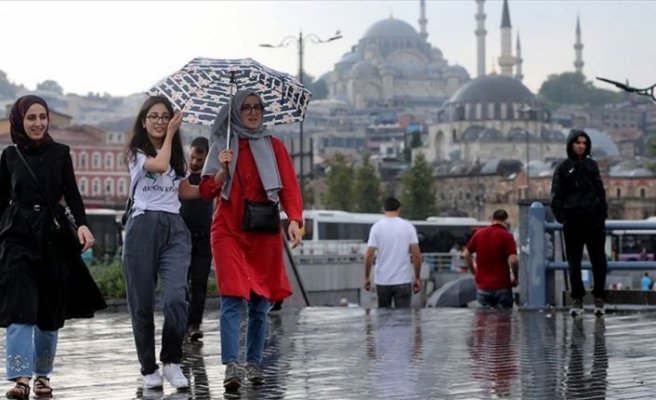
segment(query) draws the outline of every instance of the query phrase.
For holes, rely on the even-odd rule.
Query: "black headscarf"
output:
[[[52,137],[48,134],[48,129],[50,121],[49,109],[47,104],[44,99],[34,95],[27,95],[18,99],[13,105],[9,115],[10,127],[10,131],[12,142],[21,150],[31,150],[44,144],[52,142]],[[48,125],[42,139],[37,141],[31,139],[25,131],[23,122],[28,109],[35,104],[40,104],[45,108],[48,119]]]

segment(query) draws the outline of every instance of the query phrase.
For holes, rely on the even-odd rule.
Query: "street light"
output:
[[[338,30],[335,35],[323,41],[318,35],[312,33],[304,36],[301,30],[298,37],[290,36],[285,37],[278,45],[264,44],[260,44],[259,47],[272,48],[277,48],[286,47],[291,43],[296,43],[298,48],[299,62],[299,67],[298,78],[301,84],[303,83],[303,73],[304,75],[303,62],[304,46],[306,41],[310,41],[315,44],[326,43],[342,38],[340,31]],[[302,195],[303,194],[304,184],[304,170],[303,165],[304,157],[303,134],[303,123],[301,120],[299,127],[300,155],[299,182]]]
[[[533,109],[530,105],[524,104],[522,108],[518,111],[524,113],[524,117],[526,122],[525,128],[526,140],[526,163],[525,167],[526,179],[526,199],[530,198],[530,186],[529,163],[529,152],[530,154],[529,141],[530,136],[529,129],[529,125],[528,121],[530,121],[531,117],[531,113]]]

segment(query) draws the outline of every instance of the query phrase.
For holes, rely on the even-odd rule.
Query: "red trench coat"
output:
[[[212,223],[211,234],[212,251],[215,263],[218,292],[223,296],[233,296],[249,299],[251,290],[272,302],[288,298],[292,293],[285,267],[283,255],[283,235],[257,232],[248,232],[241,229],[244,205],[244,197],[252,201],[266,201],[267,197],[262,183],[247,139],[239,139],[239,152],[229,200],[223,199],[220,194],[223,184],[215,184],[212,176],[203,177],[199,186],[201,197],[208,200],[218,197],[218,202]],[[302,198],[291,159],[283,143],[279,139],[271,137],[272,143],[278,166],[282,187],[278,194],[283,209],[291,220],[297,220],[302,224]]]

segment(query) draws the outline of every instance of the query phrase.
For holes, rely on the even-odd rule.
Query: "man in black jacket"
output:
[[[570,314],[576,316],[583,312],[582,302],[585,292],[581,276],[581,264],[584,244],[586,246],[592,266],[593,276],[593,287],[592,292],[595,299],[595,314],[599,316],[605,313],[604,305],[607,264],[604,248],[605,238],[605,221],[608,215],[608,210],[605,191],[598,165],[590,156],[592,143],[589,136],[582,130],[572,129],[567,137],[567,152],[568,158],[559,164],[554,171],[551,190],[551,208],[557,221],[563,224],[563,230],[569,267],[573,304]]]

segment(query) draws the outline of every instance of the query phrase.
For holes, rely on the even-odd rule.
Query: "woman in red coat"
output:
[[[259,386],[265,380],[259,368],[262,358],[266,334],[269,303],[285,299],[292,294],[283,259],[283,237],[281,233],[246,231],[242,229],[245,201],[280,203],[289,219],[288,233],[294,248],[300,244],[303,206],[300,191],[291,159],[283,143],[268,132],[263,125],[264,103],[259,95],[252,91],[241,91],[235,95],[232,110],[226,105],[220,111],[213,126],[211,137],[212,143],[202,175],[199,194],[206,199],[219,198],[213,219],[211,237],[218,286],[221,297],[220,326],[222,362],[226,367],[224,386],[228,392],[236,390],[241,386],[238,364],[241,309],[244,299],[248,304],[248,319],[246,349],[246,379]],[[231,115],[231,131],[229,149],[226,137],[229,111]]]

